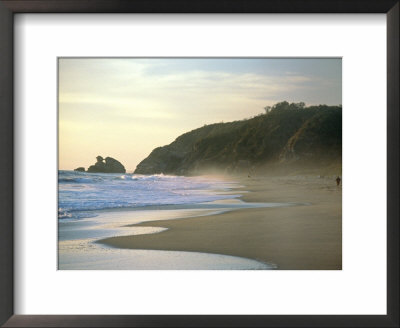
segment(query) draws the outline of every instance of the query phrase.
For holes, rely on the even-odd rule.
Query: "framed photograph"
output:
[[[342,67],[342,58],[306,58],[186,57],[154,58],[122,57],[118,58],[60,57],[58,61],[58,166],[58,270],[270,270],[342,270],[342,177]],[[294,97],[291,102],[275,100],[290,95]],[[92,155],[106,152],[110,156]],[[308,103],[296,101],[298,96]]]
[[[1,29],[1,150],[1,218],[0,323],[6,327],[19,326],[208,326],[325,327],[330,326],[379,327],[398,327],[398,163],[399,1],[303,2],[298,1],[207,3],[112,1],[4,1],[0,1]]]

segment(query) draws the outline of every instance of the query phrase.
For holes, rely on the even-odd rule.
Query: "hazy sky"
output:
[[[170,143],[183,133],[210,123],[233,121],[251,117],[263,112],[263,107],[285,100],[292,102],[304,101],[307,105],[316,104],[338,105],[342,103],[342,84],[341,59],[133,59],[129,58],[89,59],[67,58],[59,60],[59,169],[73,169],[80,166],[87,167],[94,163],[97,155],[114,157],[124,165],[129,172],[156,147],[165,145]]]

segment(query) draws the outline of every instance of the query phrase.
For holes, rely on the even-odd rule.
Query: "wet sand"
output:
[[[116,248],[200,252],[238,256],[278,265],[278,269],[313,270],[340,270],[342,266],[342,194],[341,187],[337,187],[333,177],[326,178],[310,177],[285,177],[279,178],[254,177],[236,179],[246,191],[241,198],[244,202],[269,202],[308,203],[308,205],[300,205],[285,207],[238,209],[215,215],[160,221],[143,222],[136,225],[168,228],[168,230],[156,234],[113,237],[101,240],[99,242]]]

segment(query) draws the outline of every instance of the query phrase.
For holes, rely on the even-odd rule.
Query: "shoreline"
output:
[[[97,240],[96,243],[123,249],[179,251],[227,255],[252,259],[265,263],[275,263],[280,270],[342,270],[342,226],[341,217],[342,199],[341,186],[336,188],[333,179],[312,177],[296,176],[294,177],[261,177],[243,178],[233,177],[240,186],[232,189],[232,193],[241,190],[246,191],[238,199],[248,203],[292,203],[289,207],[260,207],[231,209],[221,213],[198,217],[190,217],[168,220],[144,222],[132,225],[138,227],[160,227],[168,229],[155,234],[118,236]]]
[[[219,213],[219,211],[203,209],[171,209],[169,210],[155,210],[133,211],[104,212],[98,216],[75,222],[65,222],[59,231],[58,254],[58,269],[63,270],[265,270],[276,269],[272,263],[264,263],[250,259],[220,254],[214,254],[198,252],[128,249],[118,248],[95,242],[98,240],[113,236],[154,234],[161,233],[166,228],[138,226],[139,223],[178,219],[185,217],[199,217]]]

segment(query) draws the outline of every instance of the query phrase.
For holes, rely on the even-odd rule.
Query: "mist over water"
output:
[[[58,219],[77,219],[96,216],[96,212],[107,209],[136,208],[153,205],[169,205],[194,204],[218,200],[236,198],[240,196],[225,193],[236,184],[231,182],[208,177],[191,177],[160,175],[114,174],[91,173],[60,170],[58,178],[59,198]]]

